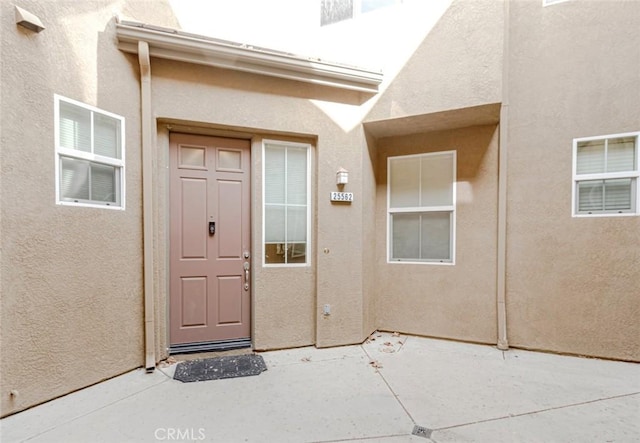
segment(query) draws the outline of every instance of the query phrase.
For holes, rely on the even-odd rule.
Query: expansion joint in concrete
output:
[[[414,425],[418,425],[415,420],[411,414],[400,399],[389,383],[381,372],[377,370],[378,375],[379,375],[395,399],[405,412],[409,418],[410,418]],[[363,351],[368,357],[370,361],[374,361],[372,357],[363,346],[360,346]]]
[[[510,414],[505,416],[497,417],[465,423],[440,428],[432,429],[433,432],[446,430],[465,427],[483,423],[491,422],[537,414],[556,410],[560,410],[575,407],[616,399],[638,395],[640,395],[640,392],[630,393],[607,397],[564,405],[515,414]]]

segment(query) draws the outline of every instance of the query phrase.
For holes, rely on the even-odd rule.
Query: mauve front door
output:
[[[172,133],[170,139],[170,344],[173,351],[191,345],[204,349],[209,344],[250,340],[251,291],[250,276],[250,140]]]

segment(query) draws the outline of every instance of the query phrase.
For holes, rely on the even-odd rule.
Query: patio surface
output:
[[[4,419],[0,421],[0,439],[3,443],[28,441],[33,443],[198,441],[211,442],[414,442],[640,442],[640,365],[636,364],[514,350],[503,352],[494,347],[376,332],[366,344],[327,349],[305,348],[261,353],[269,369],[258,376],[189,383],[182,383],[171,378],[175,365],[147,374],[142,370],[136,370]]]

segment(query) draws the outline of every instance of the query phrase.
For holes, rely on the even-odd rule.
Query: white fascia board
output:
[[[161,28],[132,21],[119,21],[116,26],[119,49],[126,52],[137,54],[139,41],[148,42],[150,56],[184,62],[206,65],[305,82],[351,90],[373,93],[377,93],[383,77],[382,72],[304,57],[268,49],[254,47],[165,28]]]

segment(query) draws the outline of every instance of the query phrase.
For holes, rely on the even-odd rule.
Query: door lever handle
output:
[[[245,291],[247,291],[249,288],[249,272],[250,266],[249,262],[244,262],[243,266],[244,272],[244,277],[245,281],[244,286]]]

